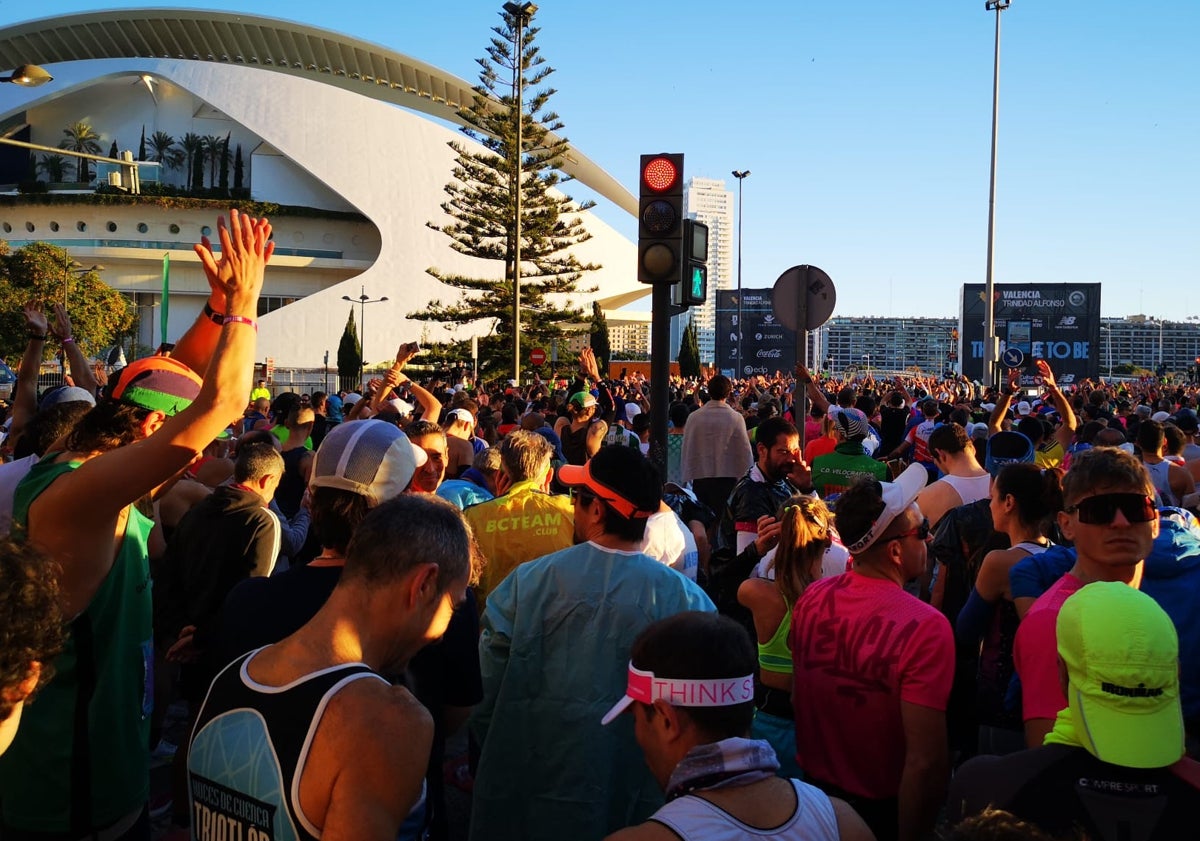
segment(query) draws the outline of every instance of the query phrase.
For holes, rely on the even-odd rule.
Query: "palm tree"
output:
[[[195,189],[193,174],[195,170],[195,162],[198,157],[203,159],[205,139],[201,136],[189,131],[180,142],[186,161],[187,173],[187,190]]]
[[[156,131],[148,140],[151,150],[151,160],[161,163],[167,169],[176,169],[183,163],[185,154],[177,145],[173,136],[163,131]]]
[[[80,153],[99,155],[101,147],[98,142],[102,137],[85,121],[79,121],[63,129],[64,137],[58,144],[60,148]],[[76,158],[77,175],[76,180],[81,183],[88,183],[90,179],[89,164],[87,158]]]
[[[38,171],[43,172],[47,177],[47,181],[54,183],[60,183],[64,181],[67,160],[65,156],[56,154],[52,155],[48,154],[43,156],[37,164]]]
[[[223,137],[212,135],[214,136],[207,136],[204,140],[204,151],[209,164],[209,185],[216,188],[218,181],[218,168],[222,152],[224,141]]]

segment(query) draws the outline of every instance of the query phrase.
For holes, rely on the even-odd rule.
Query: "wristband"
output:
[[[46,334],[35,334],[31,333],[27,335],[30,340],[35,340],[44,341],[48,338]]]
[[[206,300],[203,310],[203,316],[211,321],[220,327],[224,322],[225,314],[217,312],[212,308],[210,303]]]
[[[65,345],[70,343],[74,343],[73,337],[69,336],[61,339],[61,344]]]
[[[257,334],[258,331],[258,326],[256,321],[247,317],[232,315],[224,315],[222,322],[223,325],[236,324],[244,324],[253,328]]]

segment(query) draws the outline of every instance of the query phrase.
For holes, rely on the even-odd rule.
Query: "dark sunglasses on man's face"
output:
[[[1085,524],[1102,525],[1111,524],[1118,510],[1129,523],[1143,523],[1155,520],[1159,515],[1153,498],[1144,494],[1134,493],[1109,493],[1088,497],[1064,509],[1065,513],[1078,513],[1080,522]]]

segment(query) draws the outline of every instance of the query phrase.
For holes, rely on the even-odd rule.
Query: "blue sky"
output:
[[[744,284],[769,287],[788,266],[809,262],[828,271],[838,291],[837,315],[953,315],[957,310],[961,283],[985,281],[994,15],[978,0],[905,3],[864,0],[716,3],[544,0],[535,18],[542,54],[557,71],[549,80],[559,92],[552,101],[574,145],[634,190],[639,154],[682,150],[687,174],[728,179],[731,169],[752,170],[745,183]],[[1003,15],[995,277],[997,282],[1102,282],[1104,316],[1145,313],[1173,320],[1200,312],[1200,7],[1192,0],[1150,0],[1141,4],[1108,0],[1015,0]],[[427,4],[258,0],[255,4],[174,0],[169,6],[244,11],[320,26],[378,43],[474,81],[500,1],[452,0]],[[51,2],[28,16],[9,3],[0,8],[0,24],[52,14],[147,4]],[[596,212],[629,237],[637,236],[633,218],[603,203]]]

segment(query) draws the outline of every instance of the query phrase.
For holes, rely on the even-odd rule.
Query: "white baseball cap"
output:
[[[913,503],[927,483],[929,474],[921,463],[913,463],[893,482],[881,482],[884,509],[864,534],[853,541],[844,540],[846,546],[852,554],[861,553],[873,545],[895,518],[903,514]]]
[[[325,437],[316,452],[309,484],[311,488],[326,487],[349,491],[365,497],[372,508],[404,492],[418,468],[426,463],[428,457],[425,451],[411,442],[403,432],[393,424],[373,419],[344,422],[334,427]]]

